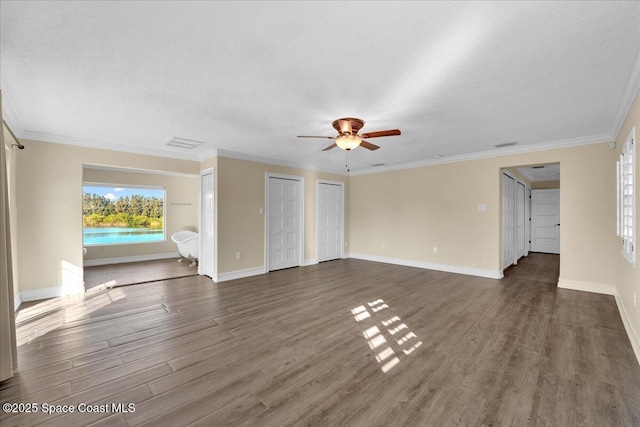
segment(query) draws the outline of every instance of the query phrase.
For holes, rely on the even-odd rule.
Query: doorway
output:
[[[533,252],[539,252],[556,254],[560,254],[560,189],[539,189],[532,191],[531,207],[532,213],[531,219],[532,225],[531,247]]]
[[[287,268],[301,266],[303,257],[303,235],[304,229],[303,225],[304,211],[304,177],[294,176],[267,173],[266,197],[267,201],[266,224],[266,260],[267,272]]]
[[[340,182],[324,181],[317,180],[316,183],[316,232],[317,252],[318,262],[339,259],[343,257],[344,239],[344,183]]]
[[[501,265],[503,270],[513,265],[517,265],[519,259],[528,256],[529,252],[560,253],[560,211],[559,207],[560,181],[560,164],[555,162],[550,164],[537,164],[505,168],[501,170],[501,190],[502,236]]]

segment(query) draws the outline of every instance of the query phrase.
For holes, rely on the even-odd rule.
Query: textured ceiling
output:
[[[336,118],[352,116],[366,120],[365,132],[400,127],[403,136],[371,140],[383,147],[375,152],[357,148],[349,155],[352,172],[369,168],[374,164],[398,165],[410,162],[462,158],[495,149],[493,145],[517,140],[519,150],[543,143],[576,143],[612,139],[638,85],[638,53],[640,45],[640,2],[528,2],[504,3],[446,2],[189,2],[1,2],[0,84],[5,94],[6,119],[20,137],[133,150],[205,157],[215,149],[344,171],[345,151],[320,152],[329,140],[296,139],[299,134],[335,135],[330,123]],[[165,145],[173,136],[206,142],[190,152]]]

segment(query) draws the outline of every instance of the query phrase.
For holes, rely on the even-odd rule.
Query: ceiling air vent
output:
[[[174,137],[166,144],[169,146],[186,149],[193,149],[203,144],[205,142],[192,140],[181,138]]]
[[[543,165],[539,165],[541,166],[532,166],[532,169],[542,169],[546,167]]]
[[[519,143],[516,141],[512,141],[514,142],[508,142],[494,145],[495,148],[500,148],[512,146],[516,145]]]
[[[386,164],[384,163],[377,163],[372,165],[374,167],[382,166]]]

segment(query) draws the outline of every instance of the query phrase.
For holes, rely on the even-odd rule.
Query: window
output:
[[[635,128],[633,128],[623,147],[623,152],[617,165],[618,177],[618,234],[622,239],[622,253],[631,263],[635,265],[635,192]]]
[[[165,191],[161,188],[116,187],[112,185],[87,184],[83,186],[83,246],[156,242],[165,240],[164,219]]]

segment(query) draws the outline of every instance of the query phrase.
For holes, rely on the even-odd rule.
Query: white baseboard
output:
[[[559,288],[589,292],[610,295],[617,295],[617,290],[615,286],[611,285],[588,282],[576,281],[563,279],[559,279],[557,285]]]
[[[632,346],[635,355],[639,365],[640,365],[640,336],[636,330],[634,329],[633,324],[630,319],[617,291],[615,295],[614,295],[616,303],[626,331]]]
[[[302,266],[307,266],[311,265],[318,264],[318,261],[319,262],[317,257],[313,258],[307,259],[305,259],[302,264]]]
[[[258,267],[222,273],[214,275],[213,279],[216,283],[248,277],[263,274],[266,272],[265,268],[265,266]]]
[[[85,290],[84,285],[77,285],[75,286],[59,286],[44,288],[29,290],[24,290],[19,293],[19,297],[22,302],[36,301],[40,300],[53,298],[63,296],[84,294]]]
[[[123,257],[107,258],[89,260],[85,260],[83,264],[85,267],[94,266],[114,264],[136,262],[158,260],[162,259],[179,258],[180,256],[178,252],[174,252],[170,253],[155,254],[145,255]]]
[[[451,265],[432,263],[410,260],[387,257],[355,253],[350,253],[345,255],[347,257],[371,261],[393,264],[420,268],[440,271],[488,278],[499,279],[503,278],[503,272],[491,270]]]
[[[566,280],[567,279],[561,279],[557,282],[559,288],[610,295],[614,297],[621,318],[626,332],[637,360],[640,366],[640,336],[633,326],[622,301],[616,286],[612,285],[586,282]]]
[[[22,302],[20,292],[14,296],[14,310],[17,311]]]

